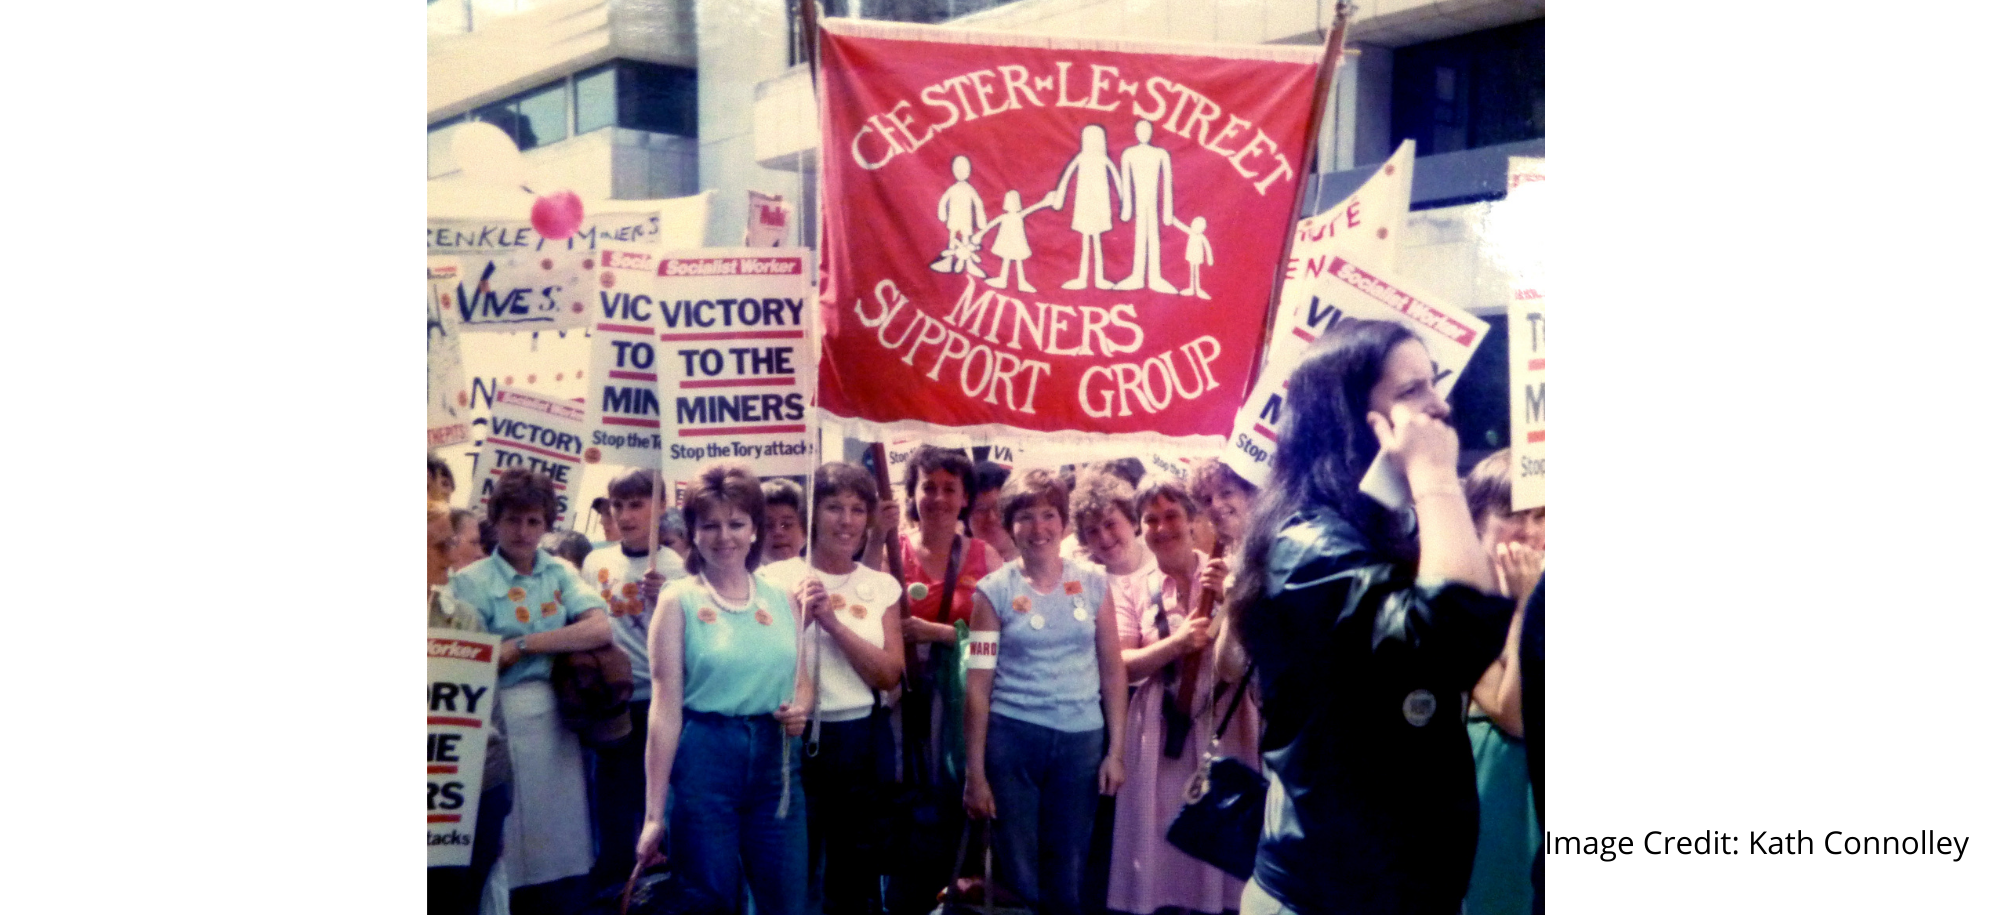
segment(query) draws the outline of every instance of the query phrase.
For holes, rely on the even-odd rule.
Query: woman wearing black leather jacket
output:
[[[1314,346],[1291,379],[1275,450],[1272,480],[1261,492],[1230,601],[1253,662],[1267,729],[1260,744],[1271,790],[1253,879],[1242,897],[1241,913],[1456,913],[1466,887],[1477,837],[1478,805],[1461,698],[1501,650],[1511,613],[1479,544],[1457,474],[1458,441],[1422,342],[1400,324],[1344,320]],[[1380,451],[1408,481],[1413,509],[1394,513],[1359,491],[1359,480]]]

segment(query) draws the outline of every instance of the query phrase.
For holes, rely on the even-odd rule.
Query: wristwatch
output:
[[[529,653],[526,644],[526,636],[520,636],[515,641],[515,645],[517,653],[524,656]]]

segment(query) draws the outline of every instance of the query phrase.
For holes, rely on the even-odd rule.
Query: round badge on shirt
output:
[[[1435,714],[1437,707],[1435,696],[1427,689],[1417,689],[1407,695],[1402,706],[1402,712],[1407,722],[1415,727],[1424,727]]]
[[[1089,614],[1083,606],[1080,605],[1074,608],[1072,616],[1076,621],[1083,622],[1088,620]]]
[[[754,617],[758,623],[768,626],[773,624],[774,619],[771,613],[762,607],[758,607],[754,613]]]
[[[1029,624],[1033,629],[1038,630],[1045,628],[1047,621],[1040,613],[1034,613],[1029,618]]]

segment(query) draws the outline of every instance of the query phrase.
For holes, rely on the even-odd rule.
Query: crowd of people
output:
[[[1461,478],[1459,444],[1421,341],[1390,322],[1344,321],[1318,342],[1290,381],[1268,486],[1256,488],[1218,461],[1197,462],[1185,477],[1145,473],[1138,459],[1011,470],[945,447],[918,446],[895,489],[862,464],[826,462],[803,487],[723,461],[701,467],[675,507],[659,474],[642,468],[613,478],[601,503],[609,542],[549,529],[558,504],[548,477],[522,468],[501,474],[479,514],[448,507],[454,481],[442,461],[431,460],[429,623],[500,636],[498,703],[470,868],[432,868],[430,905],[435,912],[582,912],[625,887],[631,874],[669,867],[687,910],[768,915],[923,915],[945,890],[1039,913],[1523,913],[1539,909],[1539,676],[1544,511],[1513,511],[1506,451],[1487,456]],[[1253,872],[1245,879],[1188,854],[1166,837],[1213,757],[1260,769],[1267,786]],[[558,659],[614,648],[630,663],[631,696],[613,717],[581,726]],[[1394,509],[1361,492],[1360,479],[1379,455],[1402,474],[1409,505]],[[993,860],[993,886],[977,879],[966,848]]]

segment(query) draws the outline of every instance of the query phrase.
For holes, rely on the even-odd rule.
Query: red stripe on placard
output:
[[[656,328],[644,325],[632,325],[600,323],[595,326],[599,330],[638,334],[652,334]]]
[[[680,387],[685,389],[702,388],[716,388],[746,386],[788,386],[796,383],[796,377],[766,377],[756,378],[704,380],[684,381],[680,383]]]
[[[580,457],[538,447],[488,434],[488,439],[506,446],[558,459],[572,463],[581,463]]]
[[[430,639],[428,643],[428,653],[430,657],[440,657],[482,663],[491,660],[493,649],[485,644],[454,639]]]
[[[458,766],[449,764],[441,764],[439,765],[429,765],[427,774],[456,774],[458,771]]]
[[[601,418],[601,423],[607,425],[613,425],[634,426],[648,428],[659,428],[659,421],[633,418],[608,416]]]
[[[1302,328],[1294,327],[1292,333],[1296,336],[1308,342],[1315,342],[1317,337]]]
[[[1534,430],[1526,433],[1526,441],[1530,443],[1540,443],[1544,442],[1545,434],[1545,430]]]
[[[456,823],[461,821],[461,815],[457,814],[428,814],[428,823]]]
[[[683,437],[743,434],[788,433],[806,431],[806,425],[776,425],[733,427],[704,429],[681,429],[678,434]]]
[[[774,331],[741,331],[673,334],[663,333],[658,338],[662,341],[678,342],[750,339],[804,339],[804,330],[776,330]]]
[[[475,718],[433,715],[428,717],[428,724],[433,725],[463,726],[477,728],[482,726],[481,720]]]
[[[607,374],[609,378],[650,381],[656,381],[658,376],[654,373],[648,373],[617,370],[609,370]]]
[[[1260,423],[1253,424],[1253,430],[1270,440],[1275,441],[1275,433]]]
[[[1544,370],[1545,359],[1541,358],[1536,358],[1528,361],[1527,368],[1531,371],[1539,371]]]

